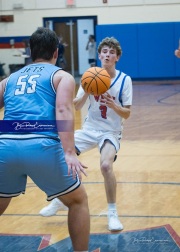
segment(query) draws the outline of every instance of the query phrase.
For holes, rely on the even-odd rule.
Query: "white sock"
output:
[[[108,213],[110,211],[117,212],[117,210],[116,203],[109,203],[108,206]]]

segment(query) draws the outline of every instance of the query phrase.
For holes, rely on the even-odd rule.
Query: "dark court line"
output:
[[[154,184],[169,185],[180,185],[180,183],[176,182],[138,182],[132,181],[134,182],[117,182],[117,184]],[[104,182],[83,182],[83,184],[104,184]]]
[[[170,104],[166,102],[163,101],[166,100],[171,97],[177,95],[175,94],[179,94],[180,92],[180,91],[178,91],[174,92],[174,93],[169,95],[157,100],[158,103],[161,103],[169,105],[173,105],[177,106],[177,104]]]
[[[139,182],[133,181],[131,182],[117,182],[117,184],[148,184],[163,185],[175,185],[180,186],[180,182]],[[102,182],[95,181],[97,182],[92,181],[90,182],[83,182],[83,184],[104,184],[103,180]],[[34,187],[38,187],[34,184],[32,183],[28,183],[30,184],[27,184],[27,188]]]
[[[180,219],[180,216],[164,216],[148,215],[150,216],[146,215],[118,215],[119,217],[126,218],[162,218],[160,219],[165,218],[176,219]],[[1,216],[9,216],[13,217],[17,216],[24,217],[22,216],[27,217],[39,217],[49,219],[55,217],[65,217],[68,215],[66,214],[57,214],[53,216],[49,217],[42,217],[38,214],[4,214]],[[98,217],[102,218],[103,217],[107,217],[107,215],[105,214],[99,215],[101,214],[91,214],[90,217]]]

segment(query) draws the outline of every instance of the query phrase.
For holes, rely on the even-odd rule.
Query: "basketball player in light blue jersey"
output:
[[[118,231],[123,229],[123,226],[118,217],[118,213],[116,203],[116,177],[113,171],[113,163],[116,158],[116,155],[120,148],[120,140],[122,136],[123,126],[123,121],[130,116],[132,101],[132,79],[124,73],[116,69],[116,62],[119,60],[122,53],[121,47],[118,41],[112,37],[107,37],[101,41],[98,47],[98,56],[101,62],[101,67],[105,68],[111,77],[111,85],[109,90],[103,95],[99,96],[87,95],[80,85],[77,95],[74,101],[75,108],[78,110],[82,108],[88,98],[90,102],[90,104],[86,118],[83,125],[82,129],[75,131],[75,143],[78,154],[79,153],[87,151],[95,147],[98,147],[101,155],[100,160],[100,164],[101,172],[104,178],[104,183],[108,206],[108,229],[111,231]],[[47,216],[53,215],[62,208],[62,204],[58,199],[54,199],[49,205],[40,211],[40,215]]]
[[[12,74],[7,78],[0,82],[0,108],[4,108],[4,119],[0,123],[0,214],[4,213],[12,198],[18,196],[26,190],[27,177],[29,176],[39,188],[47,194],[47,200],[49,201],[55,198],[59,199],[69,208],[68,219],[68,227],[74,251],[88,251],[90,222],[87,195],[83,186],[81,183],[82,173],[86,175],[85,167],[77,158],[74,141],[74,117],[73,102],[75,87],[75,80],[71,75],[55,66],[58,53],[58,38],[54,32],[46,28],[38,28],[32,35],[30,39],[31,56],[33,63]]]

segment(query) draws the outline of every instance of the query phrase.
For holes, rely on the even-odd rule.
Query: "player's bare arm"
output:
[[[57,95],[56,96],[56,119],[59,123],[59,121],[64,121],[68,122],[68,131],[66,132],[59,132],[59,134],[65,153],[65,157],[68,167],[68,174],[73,174],[73,177],[77,176],[76,175],[76,171],[78,174],[80,179],[82,179],[81,172],[85,175],[87,175],[84,169],[84,168],[88,168],[80,162],[77,158],[76,151],[75,153],[74,132],[74,113],[73,100],[75,88],[75,83],[74,79],[70,74],[62,72],[59,73],[60,82],[56,90]],[[58,73],[55,77],[55,78],[57,82],[58,77]]]
[[[80,110],[84,105],[89,95],[86,93],[85,93],[80,97],[76,97],[73,102],[74,104],[74,106],[76,110]]]
[[[0,82],[0,109],[4,107],[4,101],[3,97],[5,88],[5,85],[7,78],[3,80]]]

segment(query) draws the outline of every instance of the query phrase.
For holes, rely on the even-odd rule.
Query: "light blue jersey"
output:
[[[16,121],[21,120],[28,122],[32,120],[38,124],[38,122],[46,121],[48,125],[56,124],[55,117],[55,99],[56,93],[52,81],[53,76],[55,72],[59,70],[59,68],[51,64],[45,63],[40,64],[33,64],[26,66],[20,70],[10,75],[6,84],[4,96],[4,120],[12,120]],[[59,138],[57,132],[50,132],[46,129],[42,129],[42,132],[38,131],[38,134],[46,135]],[[32,132],[29,129],[26,125],[27,133],[34,133],[35,133],[35,129],[31,124]],[[15,133],[19,133],[18,129]]]

